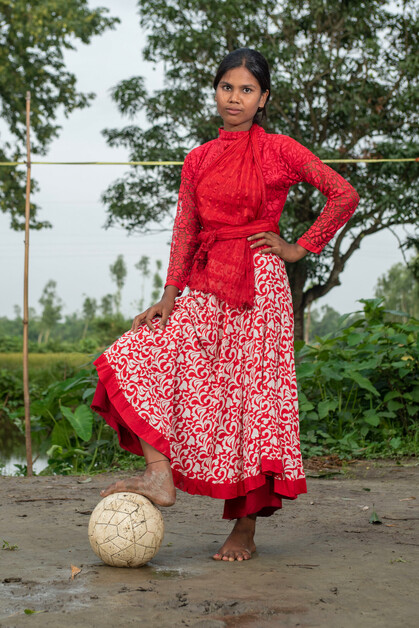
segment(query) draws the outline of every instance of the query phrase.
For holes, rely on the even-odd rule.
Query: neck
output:
[[[228,132],[232,132],[249,131],[253,125],[253,121],[252,121],[237,125],[233,125],[225,122],[223,120],[223,127],[224,131]]]

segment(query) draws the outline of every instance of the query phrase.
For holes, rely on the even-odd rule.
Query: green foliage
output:
[[[40,345],[44,337],[47,343],[51,332],[61,318],[61,314],[63,305],[61,299],[57,296],[56,291],[57,283],[53,280],[49,280],[45,286],[39,301],[43,308],[41,319],[41,332],[38,339]]]
[[[112,468],[143,468],[143,459],[128,453],[120,449],[116,433],[98,416],[89,409],[97,381],[96,372],[91,363],[91,357],[72,354],[64,355],[30,355],[30,382],[32,437],[36,450],[42,455],[48,455],[48,467],[42,474],[61,473],[91,473]],[[24,456],[24,414],[21,363],[21,355],[4,354],[0,358],[0,366],[8,366],[0,369],[0,441],[2,445],[1,451],[20,451]],[[15,475],[26,475],[26,464],[15,465]]]
[[[378,278],[375,290],[375,296],[383,299],[387,309],[394,310],[399,312],[406,313],[406,320],[410,317],[419,318],[419,278],[415,277],[413,269],[417,263],[417,259],[412,259],[407,266],[401,263],[393,265],[385,274]],[[416,257],[419,261],[419,256]]]
[[[314,340],[316,336],[324,336],[328,334],[338,332],[341,328],[343,323],[341,314],[328,305],[324,305],[318,310],[314,309],[306,312],[305,327],[306,337],[308,335],[310,342]],[[349,324],[349,320],[344,320],[345,326]]]
[[[19,549],[18,545],[16,544],[11,544],[7,541],[3,539],[2,542],[2,550],[15,551]]]
[[[74,50],[79,43],[88,44],[94,36],[114,27],[119,20],[105,16],[109,10],[102,8],[89,8],[88,0],[50,0],[41,2],[32,0],[0,0],[0,20],[1,24],[0,39],[0,101],[3,121],[7,126],[11,140],[0,145],[0,161],[20,160],[26,155],[25,124],[26,92],[31,90],[31,132],[32,150],[39,155],[44,155],[54,138],[58,136],[60,128],[56,123],[57,112],[63,111],[67,117],[73,110],[87,107],[95,94],[77,92],[75,75],[67,71],[63,56],[65,50]],[[19,169],[0,168],[0,210],[10,214],[12,229],[21,229],[24,223],[24,205],[25,173]],[[37,219],[37,206],[31,205],[31,228],[39,228],[50,225]],[[33,183],[32,190],[38,189],[37,184]]]
[[[150,276],[150,268],[149,270],[150,258],[147,256],[142,256],[139,261],[135,264],[135,268],[139,271],[142,277],[141,290],[141,295],[138,303],[140,312],[144,311],[144,295],[145,279]]]
[[[242,46],[254,47],[266,56],[272,70],[272,89],[267,130],[292,136],[322,158],[383,157],[414,157],[418,154],[417,113],[419,64],[417,55],[418,41],[418,8],[416,0],[407,0],[400,5],[387,0],[360,1],[320,0],[261,0],[256,3],[245,0],[210,0],[206,2],[143,0],[138,2],[141,25],[149,35],[143,54],[146,60],[161,65],[165,80],[163,88],[149,94],[140,76],[123,80],[113,89],[113,97],[121,113],[131,119],[123,129],[108,129],[104,132],[109,145],[128,147],[131,160],[181,160],[192,147],[215,138],[221,121],[216,113],[212,82],[218,64],[227,52]],[[352,219],[321,257],[309,256],[288,268],[294,301],[297,337],[302,338],[303,309],[312,301],[324,295],[339,283],[339,275],[364,238],[390,226],[416,224],[418,217],[418,167],[416,162],[333,166],[354,185],[361,198],[360,206]],[[128,230],[143,233],[172,216],[180,180],[180,169],[176,167],[134,168],[108,188],[102,197],[108,208],[108,225],[121,225]],[[281,233],[286,240],[295,241],[315,220],[324,204],[324,198],[310,186],[300,185],[291,190],[289,208],[281,219]],[[135,122],[140,113],[147,117],[148,127],[143,129]]]
[[[390,317],[379,299],[362,301],[364,310],[353,315],[353,322],[335,333],[316,338],[312,344],[296,342],[297,378],[299,393],[301,445],[304,457],[334,453],[344,458],[413,455],[419,455],[419,380],[418,375],[419,353],[419,321],[412,318],[408,322],[396,321]],[[143,467],[143,459],[121,450],[116,433],[90,407],[97,382],[96,371],[84,355],[63,370],[63,360],[52,364],[54,356],[30,356],[35,361],[30,364],[32,433],[40,451],[48,455],[48,467],[45,473],[91,473],[112,468],[130,469]],[[0,371],[0,437],[7,449],[13,446],[11,428],[23,434],[23,411],[21,374],[10,353],[1,356],[0,364],[9,366]],[[17,472],[25,475],[25,465],[19,465]],[[81,369],[77,367],[83,357],[84,363]],[[75,360],[74,356],[67,356],[67,360]]]
[[[117,314],[120,314],[121,298],[122,289],[124,285],[127,274],[127,268],[124,259],[122,255],[119,255],[114,263],[110,265],[110,272],[112,280],[116,283],[117,291],[114,298],[116,309]]]
[[[163,280],[160,274],[161,268],[162,268],[162,264],[161,260],[156,260],[156,270],[153,276],[153,291],[151,295],[151,299],[153,303],[157,302],[160,298],[162,293],[163,284]]]
[[[419,450],[419,384],[418,375],[419,353],[418,341],[419,321],[412,319],[406,323],[389,320],[380,300],[363,300],[364,312],[350,326],[333,335],[329,334],[323,338],[317,337],[312,345],[299,344],[297,354],[298,361],[297,378],[299,389],[301,437],[303,453],[310,455],[332,452],[347,456],[368,456],[402,454],[416,455]]]

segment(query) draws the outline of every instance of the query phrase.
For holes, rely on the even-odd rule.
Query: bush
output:
[[[343,456],[416,455],[419,449],[419,432],[418,428],[419,396],[418,365],[419,361],[418,342],[419,321],[412,319],[406,323],[391,321],[386,318],[390,313],[394,318],[396,312],[386,312],[379,299],[362,301],[365,307],[360,317],[348,327],[338,333],[316,338],[313,345],[300,344],[296,347],[297,367],[297,379],[299,390],[301,438],[303,452],[306,456],[335,452]]]

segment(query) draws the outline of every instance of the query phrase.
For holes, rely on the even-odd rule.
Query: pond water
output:
[[[18,468],[14,465],[26,465],[25,439],[17,427],[6,417],[0,417],[0,475],[14,475],[18,472]],[[40,473],[47,465],[47,456],[39,453],[42,449],[39,437],[32,442],[34,464],[33,462],[33,469],[35,473]]]

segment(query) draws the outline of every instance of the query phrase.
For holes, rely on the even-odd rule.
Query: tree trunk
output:
[[[307,317],[305,321],[304,340],[307,345],[309,341],[310,332],[311,320],[311,303],[309,303],[307,307]]]

